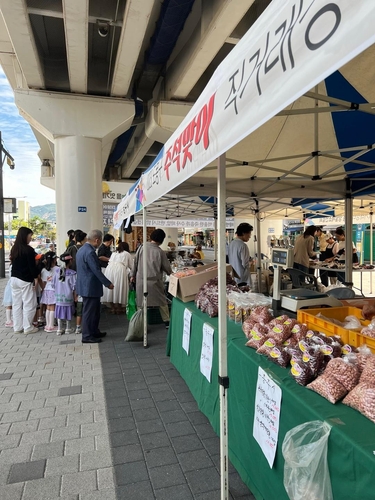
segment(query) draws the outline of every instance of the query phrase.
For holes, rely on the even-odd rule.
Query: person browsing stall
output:
[[[78,295],[82,297],[83,301],[82,330],[82,343],[99,343],[106,334],[99,331],[100,311],[100,299],[103,295],[103,286],[113,289],[114,287],[110,280],[106,278],[101,269],[99,259],[96,253],[96,249],[102,244],[102,231],[95,229],[90,231],[87,237],[87,241],[76,255],[77,273],[77,277],[76,290]]]
[[[163,281],[163,271],[168,275],[172,274],[172,270],[166,254],[160,247],[165,239],[166,233],[161,229],[155,229],[150,236],[151,241],[146,243],[147,267],[147,288],[148,292],[147,303],[149,307],[158,307],[163,321],[166,327],[169,328],[169,311]],[[143,300],[143,252],[144,246],[140,247],[135,256],[134,265],[131,275],[131,281],[136,283],[136,290],[137,306],[142,308]]]
[[[100,263],[100,267],[102,268],[106,268],[110,259],[112,252],[110,248],[111,246],[114,242],[114,237],[110,234],[109,233],[104,236],[103,241],[99,248],[97,253]]]
[[[249,249],[246,243],[250,240],[251,234],[254,227],[247,223],[240,223],[236,230],[236,236],[229,245],[228,252],[228,259],[229,263],[239,277],[234,279],[238,284],[243,283],[250,285],[250,264],[251,260]]]

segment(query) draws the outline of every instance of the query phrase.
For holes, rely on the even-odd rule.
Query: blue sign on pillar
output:
[[[83,206],[78,206],[78,212],[87,212],[87,207]]]

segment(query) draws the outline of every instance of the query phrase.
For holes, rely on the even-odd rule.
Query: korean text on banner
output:
[[[216,70],[206,87],[184,120],[164,146],[157,158],[144,174],[141,189],[146,207],[182,183],[258,128],[302,95],[375,42],[375,2],[360,0],[356,2],[349,0],[273,0],[268,7]],[[129,203],[122,211],[125,218],[133,214],[132,207]]]

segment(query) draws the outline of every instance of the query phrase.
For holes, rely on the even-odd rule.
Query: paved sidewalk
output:
[[[186,385],[165,354],[166,331],[163,325],[150,325],[150,348],[144,349],[141,343],[124,343],[127,322],[125,317],[102,313],[101,329],[109,332],[102,344],[82,345],[79,336],[73,334],[60,337],[43,331],[32,335],[14,334],[11,329],[5,329],[5,308],[1,308],[0,318],[0,500],[192,500],[220,500],[219,453],[219,440],[205,417],[199,410]],[[231,466],[229,480],[232,500],[255,499]],[[7,280],[0,279],[1,297]]]

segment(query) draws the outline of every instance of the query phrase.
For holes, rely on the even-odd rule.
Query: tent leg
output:
[[[147,224],[146,219],[147,215],[147,211],[146,207],[143,207],[143,263],[142,261],[143,269],[143,314],[144,318],[143,327],[144,327],[143,334],[143,345],[146,349],[148,347],[148,343],[147,328],[148,327],[147,320],[147,297],[148,293],[147,282],[147,253],[146,249],[147,235]]]
[[[219,299],[219,320],[218,324],[219,344],[219,383],[220,411],[220,465],[221,487],[221,500],[228,500],[229,496],[228,471],[228,452],[227,399],[226,394],[229,387],[229,381],[227,369],[227,326],[226,303],[226,255],[225,251],[226,233],[226,197],[225,176],[226,154],[219,156],[218,163],[218,243],[217,247],[218,253],[218,277]]]
[[[257,271],[258,289],[258,293],[262,293],[262,276],[261,255],[261,243],[260,232],[261,230],[259,216],[259,203],[257,199],[256,202],[256,211],[255,215],[256,225],[256,236],[257,240],[256,244],[257,250],[257,261],[256,259],[257,265]]]
[[[353,286],[353,272],[352,268],[353,262],[353,247],[352,238],[353,216],[353,199],[351,195],[351,191],[349,185],[345,201],[345,281],[348,286]]]
[[[370,265],[373,265],[373,208],[371,204],[370,209]],[[372,272],[370,272],[370,294],[374,293],[373,292],[372,281]]]

